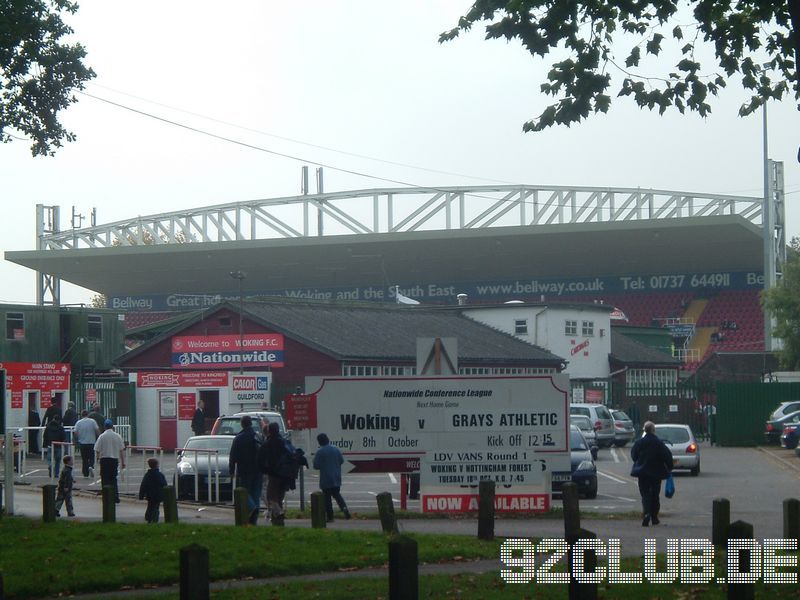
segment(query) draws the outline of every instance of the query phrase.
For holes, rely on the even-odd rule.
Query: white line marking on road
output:
[[[43,470],[44,469],[35,469],[27,473],[24,473],[23,476],[24,477],[28,476]]]
[[[619,463],[620,461],[619,457],[615,448],[613,446],[610,450],[611,455],[614,460],[614,462]]]
[[[624,497],[620,497],[606,494],[599,494],[605,497],[606,497],[624,501],[629,502],[636,502],[636,500],[634,499]]]
[[[392,484],[397,484],[397,480],[394,474],[392,473],[388,473],[388,475]]]
[[[598,470],[597,473],[615,482],[624,484],[629,482],[627,481],[619,478],[613,475]]]

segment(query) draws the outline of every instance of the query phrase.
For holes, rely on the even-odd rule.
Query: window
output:
[[[383,366],[382,369],[382,374],[386,376],[412,376],[416,374],[416,368],[409,366]]]
[[[92,341],[102,341],[102,316],[98,315],[88,315],[88,339]]]
[[[518,367],[459,367],[459,375],[547,375],[555,373],[556,369],[550,368]]]
[[[675,395],[677,392],[677,371],[674,369],[629,369],[626,374],[626,390],[629,395],[640,396],[654,396]]]
[[[594,321],[582,321],[582,337],[594,337]]]
[[[231,329],[232,327],[232,321],[230,317],[228,316],[223,316],[225,317],[220,317],[218,320],[219,327],[222,329]]]
[[[516,319],[514,323],[514,331],[515,335],[528,335],[528,328],[527,319]]]
[[[565,336],[577,336],[577,321],[573,320],[565,320]]]
[[[14,313],[10,312],[6,314],[6,339],[11,340],[24,340],[25,334],[24,313]]]
[[[364,365],[342,365],[342,375],[346,377],[363,377],[380,376],[380,366]]]

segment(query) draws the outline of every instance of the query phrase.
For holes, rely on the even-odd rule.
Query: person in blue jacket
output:
[[[351,515],[345,501],[340,492],[341,484],[341,466],[344,461],[340,450],[335,446],[331,445],[328,437],[325,433],[321,433],[316,437],[320,447],[314,456],[313,467],[320,471],[319,485],[324,495],[326,514],[328,522],[334,521],[332,498],[336,500],[337,504],[344,515],[345,519],[350,519]]]
[[[155,458],[149,458],[147,462],[149,468],[142,479],[139,492],[139,500],[147,499],[147,506],[145,514],[145,519],[147,523],[158,523],[159,517],[159,509],[160,505],[163,500],[163,490],[167,485],[166,479],[159,469],[159,461]]]
[[[634,462],[630,475],[638,478],[638,485],[642,501],[643,513],[642,526],[655,525],[659,525],[660,497],[661,481],[667,478],[673,467],[673,459],[671,451],[655,434],[655,424],[648,420],[644,425],[644,435],[635,442],[631,450],[631,457]]]

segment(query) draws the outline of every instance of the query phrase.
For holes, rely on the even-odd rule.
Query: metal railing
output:
[[[143,472],[148,471],[147,462],[150,458],[157,458],[160,466],[163,462],[163,448],[158,446],[150,446],[126,445],[125,450],[126,462],[127,468],[122,470],[122,478],[125,484],[125,494],[130,493],[130,484],[129,469],[131,464],[131,460],[134,451],[140,452],[142,457],[142,464]]]
[[[201,469],[198,465],[198,459],[201,454],[207,455],[206,469],[207,499],[210,504],[212,501],[212,479],[213,477],[215,493],[214,497],[219,503],[220,499],[220,479],[219,450],[213,449],[185,448],[180,450],[177,455],[178,463],[175,468],[174,483],[177,495],[180,495],[180,473],[178,467],[181,459],[188,453],[194,453],[193,471],[194,487],[194,500],[199,502],[199,478]],[[215,464],[212,474],[212,454],[213,455]],[[233,486],[233,480],[231,482]]]

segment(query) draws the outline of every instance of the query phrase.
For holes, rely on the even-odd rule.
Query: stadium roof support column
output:
[[[60,229],[60,207],[36,204],[36,250],[46,250],[45,236],[58,233]],[[60,278],[36,270],[36,301],[38,306],[51,305],[60,306]]]
[[[776,286],[781,280],[786,259],[785,216],[785,207],[783,167],[783,162],[767,160],[765,174],[765,204],[763,216],[764,248],[764,291]],[[780,349],[780,340],[773,339],[772,332],[775,326],[775,321],[766,312],[764,316],[765,328],[764,332],[765,350],[770,351]]]

